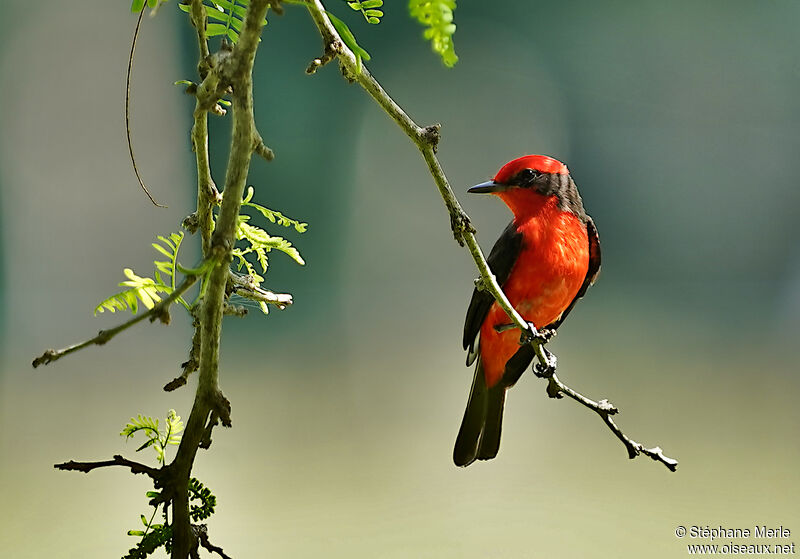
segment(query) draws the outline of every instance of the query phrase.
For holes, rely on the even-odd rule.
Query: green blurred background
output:
[[[195,472],[219,497],[218,513],[210,520],[211,539],[235,557],[519,558],[684,557],[692,538],[676,539],[675,527],[781,525],[792,530],[791,539],[737,543],[791,543],[800,535],[797,344],[800,333],[800,251],[798,247],[800,115],[800,4],[790,0],[638,2],[545,1],[492,4],[462,1],[456,11],[458,66],[444,69],[398,2],[388,2],[383,24],[369,27],[338,0],[327,6],[348,21],[373,58],[369,68],[419,123],[442,122],[441,161],[488,250],[509,216],[497,200],[462,195],[468,186],[487,179],[507,160],[528,153],[546,153],[567,161],[600,232],[605,257],[600,279],[554,340],[562,379],[591,397],[607,397],[622,409],[618,422],[628,435],[681,460],[677,474],[643,457],[634,461],[594,414],[572,402],[548,400],[542,383],[529,374],[509,394],[502,448],[497,460],[457,470],[449,458],[472,378],[459,345],[462,322],[476,272],[468,254],[453,242],[443,205],[415,147],[357,86],[348,86],[333,64],[309,78],[303,71],[322,46],[308,15],[297,5],[270,19],[256,63],[256,108],[259,127],[278,157],[270,164],[255,160],[250,177],[260,202],[311,223],[306,235],[288,234],[309,262],[303,269],[276,253],[266,282],[275,290],[292,290],[297,304],[285,311],[225,320],[221,384],[233,404],[234,429],[216,431],[211,451],[199,454]],[[193,103],[171,82],[194,77],[195,44],[185,18],[171,2],[143,23],[132,84],[132,132],[140,170],[164,210],[152,207],[134,180],[125,145],[123,111],[126,61],[135,20],[124,2],[1,2],[5,29],[0,39],[0,163],[2,346],[0,378],[0,557],[118,557],[136,542],[126,534],[146,511],[147,480],[116,468],[85,475],[55,472],[51,464],[69,459],[98,460],[136,449],[117,435],[131,415],[189,414],[193,386],[165,395],[160,386],[176,375],[189,347],[190,323],[177,309],[171,326],[140,326],[101,348],[92,348],[34,372],[29,362],[44,349],[77,342],[124,317],[92,314],[93,305],[113,291],[125,266],[150,274],[153,234],[174,231],[193,203],[194,169],[188,139]],[[213,120],[214,177],[222,183],[230,118]]]

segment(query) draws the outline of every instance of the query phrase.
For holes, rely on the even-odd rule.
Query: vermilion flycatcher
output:
[[[490,252],[488,264],[510,302],[523,318],[539,329],[556,329],[599,274],[601,257],[598,233],[592,220],[586,213],[576,186],[564,164],[548,156],[528,155],[514,160],[503,166],[492,180],[472,187],[467,192],[495,194],[507,204],[514,216]],[[506,390],[515,384],[536,355],[531,344],[520,345],[520,333],[509,327],[510,319],[489,293],[475,288],[467,313],[464,330],[463,345],[468,351],[467,366],[477,360],[472,388],[453,454],[455,465],[467,466],[477,459],[486,460],[496,457],[499,448],[503,410]]]

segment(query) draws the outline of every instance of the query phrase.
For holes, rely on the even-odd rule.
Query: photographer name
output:
[[[716,527],[704,526],[691,526],[688,535],[692,538],[713,540],[721,538],[732,539],[745,539],[749,538],[772,539],[783,539],[791,537],[791,530],[782,526],[774,527],[769,527],[765,525],[760,526],[756,525],[752,530],[748,528],[727,528],[720,526]]]

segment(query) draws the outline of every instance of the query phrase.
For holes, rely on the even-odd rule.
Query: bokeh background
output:
[[[460,347],[461,324],[476,272],[467,253],[453,242],[444,208],[416,149],[358,87],[346,84],[333,64],[309,78],[303,71],[322,46],[305,10],[291,5],[283,17],[271,16],[256,63],[257,124],[278,157],[270,165],[256,159],[251,174],[259,202],[311,223],[306,235],[287,234],[309,262],[304,268],[275,253],[267,284],[294,293],[297,304],[285,311],[225,320],[221,383],[233,405],[234,429],[216,431],[213,447],[198,456],[195,473],[219,496],[218,512],[209,522],[212,539],[234,557],[518,558],[523,557],[684,557],[690,538],[675,538],[677,525],[740,528],[781,524],[793,532],[788,540],[736,543],[791,543],[800,534],[797,343],[800,333],[800,248],[798,241],[800,151],[800,4],[790,0],[616,1],[461,2],[456,12],[458,65],[448,71],[429,50],[401,3],[388,3],[383,24],[369,27],[338,0],[327,6],[348,21],[373,58],[372,72],[419,123],[442,122],[441,162],[458,193],[488,178],[507,160],[526,153],[547,153],[567,161],[600,232],[604,255],[602,276],[553,341],[563,380],[592,397],[608,397],[623,410],[617,421],[630,436],[681,460],[677,474],[643,457],[634,461],[594,414],[570,401],[548,400],[541,382],[527,375],[508,396],[502,448],[497,460],[457,470],[449,458],[472,378]],[[119,469],[73,474],[53,471],[52,464],[69,459],[98,460],[119,453],[149,461],[117,435],[131,415],[189,414],[193,386],[165,395],[160,386],[176,375],[189,347],[190,321],[176,310],[172,326],[142,325],[112,341],[34,371],[29,362],[44,349],[77,342],[125,317],[91,314],[98,301],[114,291],[124,266],[150,274],[153,236],[174,231],[193,205],[194,169],[188,138],[193,103],[172,81],[194,78],[195,42],[184,15],[170,2],[143,24],[132,78],[132,134],[140,168],[155,197],[170,208],[153,208],[135,182],[125,146],[123,110],[126,63],[135,20],[125,2],[1,2],[4,24],[0,42],[1,367],[0,372],[0,557],[118,557],[136,542],[126,534],[146,507],[147,480]],[[496,199],[460,196],[487,250],[509,217]],[[222,184],[230,118],[213,119],[214,177]],[[197,259],[191,248],[182,257],[187,266]]]

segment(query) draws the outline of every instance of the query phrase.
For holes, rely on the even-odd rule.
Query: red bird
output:
[[[598,235],[593,221],[586,213],[576,186],[564,164],[548,156],[528,155],[514,160],[503,166],[492,180],[472,187],[467,192],[495,194],[507,204],[514,216],[490,252],[488,264],[513,307],[538,329],[556,329],[598,276],[601,258]],[[499,448],[503,410],[506,390],[515,384],[536,355],[531,344],[520,345],[520,334],[515,328],[503,328],[510,324],[510,319],[489,293],[475,288],[468,310],[464,328],[463,347],[468,350],[467,366],[477,360],[472,387],[452,458],[457,466],[467,466],[477,459],[486,460],[494,458]]]

